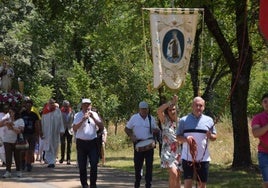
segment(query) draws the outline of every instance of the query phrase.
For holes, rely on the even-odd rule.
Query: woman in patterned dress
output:
[[[178,96],[174,95],[173,99],[170,101],[161,105],[158,109],[157,112],[158,117],[161,123],[162,129],[162,141],[161,162],[161,166],[162,168],[166,168],[168,169],[169,177],[169,188],[180,188],[180,176],[181,172],[180,167],[180,159],[181,147],[179,143],[177,142],[176,137],[176,129],[178,121],[178,119],[176,109],[176,104],[178,100]]]

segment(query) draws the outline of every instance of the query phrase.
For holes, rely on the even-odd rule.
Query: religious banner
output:
[[[262,34],[266,41],[268,41],[268,18],[267,20],[268,16],[268,0],[260,0],[260,4],[259,19],[259,25],[261,34]]]
[[[154,67],[154,88],[158,88],[165,83],[168,88],[175,89],[179,89],[184,82],[188,69],[191,55],[193,47],[197,24],[198,23],[199,13],[204,9],[188,8],[169,8],[167,9],[157,8],[150,9],[150,24],[152,43],[152,51]]]

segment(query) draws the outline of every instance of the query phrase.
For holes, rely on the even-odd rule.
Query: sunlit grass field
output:
[[[217,133],[217,140],[209,143],[209,147],[212,159],[209,172],[209,179],[207,187],[216,188],[220,188],[224,187],[229,188],[262,188],[262,182],[261,175],[257,167],[257,148],[258,140],[252,137],[250,126],[249,127],[250,143],[252,159],[255,167],[250,168],[252,169],[240,170],[235,170],[231,169],[231,166],[233,158],[233,137],[231,124],[230,120],[226,119],[216,125]],[[133,147],[129,140],[124,132],[124,125],[119,126],[117,130],[117,134],[115,136],[115,129],[113,125],[109,125],[108,130],[108,136],[106,148],[106,166],[115,168],[120,169],[123,171],[134,173],[133,164]],[[154,157],[154,162],[153,177],[162,180],[168,181],[167,173],[165,169],[160,168],[160,163],[158,145],[156,146]]]

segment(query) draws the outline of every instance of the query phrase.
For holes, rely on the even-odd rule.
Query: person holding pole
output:
[[[182,160],[184,180],[184,188],[192,188],[193,180],[195,174],[198,184],[198,188],[205,188],[208,179],[209,163],[211,160],[208,147],[209,141],[215,141],[217,137],[216,135],[216,131],[214,122],[212,118],[208,116],[203,114],[205,107],[205,100],[198,96],[193,99],[192,106],[192,112],[185,116],[181,118],[180,117],[179,126],[176,133],[178,142],[183,142],[182,154],[181,156]]]

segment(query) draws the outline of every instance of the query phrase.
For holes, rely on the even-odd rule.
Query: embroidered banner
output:
[[[266,41],[268,41],[268,18],[267,20],[268,16],[268,1],[266,0],[260,0],[260,5],[259,20],[259,24],[260,30],[262,34]]]
[[[147,9],[150,10],[150,24],[152,43],[152,51],[154,67],[154,88],[159,88],[164,82],[168,88],[175,89],[179,89],[183,83],[185,79],[187,73],[191,55],[193,47],[196,30],[198,19],[199,12],[203,11],[203,9],[189,8],[171,8],[165,9],[157,8]]]

